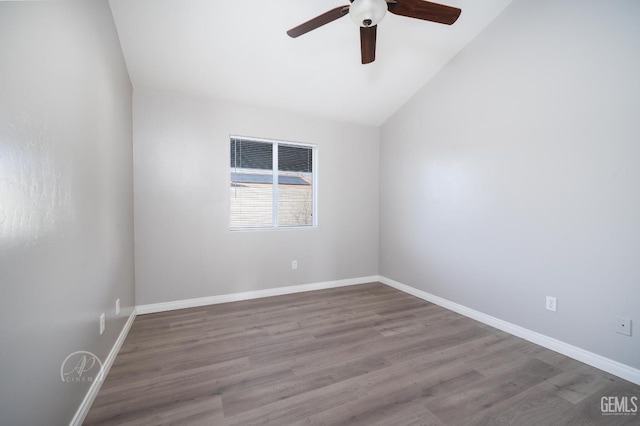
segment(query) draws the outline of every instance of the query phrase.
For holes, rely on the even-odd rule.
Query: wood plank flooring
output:
[[[121,350],[88,415],[84,425],[376,425],[620,425],[640,425],[640,414],[623,416],[602,415],[600,401],[601,396],[640,397],[639,386],[384,285],[373,283],[353,286],[146,315],[137,317]]]

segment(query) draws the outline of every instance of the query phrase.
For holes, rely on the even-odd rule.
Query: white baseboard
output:
[[[382,276],[379,276],[379,282],[440,306],[498,329],[587,364],[632,382],[640,385],[640,370],[572,345],[508,322],[491,316],[456,303],[409,286]]]
[[[136,310],[135,307],[121,331],[119,336],[102,365],[102,380],[97,380],[93,381],[82,402],[72,420],[69,426],[81,426],[87,415],[95,398],[99,391],[104,380],[107,376],[112,365],[131,327],[136,316]]]
[[[356,278],[299,285],[282,287],[260,290],[238,293],[220,295],[175,301],[143,305],[136,306],[136,310],[138,315],[175,310],[245,300],[289,294],[354,285],[380,281],[378,276],[370,276]]]

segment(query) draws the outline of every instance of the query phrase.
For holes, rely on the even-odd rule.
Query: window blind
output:
[[[232,137],[230,141],[230,192],[230,224],[232,229],[240,229],[314,226],[315,195],[314,186],[314,157],[315,147],[275,141],[256,140]]]

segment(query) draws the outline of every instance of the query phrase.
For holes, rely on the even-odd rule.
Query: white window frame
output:
[[[254,142],[267,143],[272,145],[272,171],[273,175],[272,179],[273,191],[272,209],[273,215],[272,226],[256,227],[231,227],[231,203],[229,198],[229,209],[228,214],[230,231],[234,232],[241,231],[289,230],[314,229],[318,227],[318,211],[317,204],[318,182],[318,152],[317,145],[313,144],[281,140],[234,135],[229,135],[227,162],[231,155],[230,148],[230,142],[234,139],[245,140]],[[306,148],[312,149],[312,224],[300,226],[278,226],[278,187],[279,181],[278,164],[278,145]],[[233,169],[230,163],[227,175],[227,189],[231,184],[231,174]]]

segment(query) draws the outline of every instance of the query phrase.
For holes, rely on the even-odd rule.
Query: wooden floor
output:
[[[639,386],[381,284],[375,283],[139,316],[134,323],[125,342],[88,415],[84,425],[297,425],[488,425],[492,424],[533,425],[640,425],[640,412],[633,416],[606,416],[601,413],[601,396],[640,396]]]

